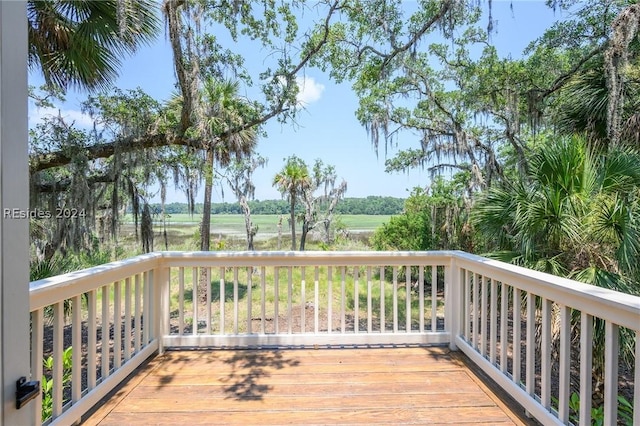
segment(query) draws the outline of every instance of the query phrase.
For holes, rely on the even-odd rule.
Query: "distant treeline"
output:
[[[336,208],[336,212],[340,214],[359,215],[393,215],[402,213],[405,199],[392,197],[374,196],[369,196],[365,198],[346,198],[340,201]],[[285,200],[258,200],[249,202],[252,214],[289,214],[289,203]],[[212,203],[211,214],[242,214],[242,210],[239,203],[222,202],[224,203]],[[170,203],[165,205],[165,212],[168,214],[174,214],[189,213],[187,203]],[[160,203],[151,205],[153,213],[159,213],[161,209]],[[195,205],[195,214],[201,214],[203,205],[200,203]]]

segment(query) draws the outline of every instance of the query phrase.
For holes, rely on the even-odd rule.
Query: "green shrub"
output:
[[[42,406],[42,420],[43,422],[52,417],[53,401],[53,378],[47,379],[46,375],[42,377],[42,389],[43,393]],[[63,353],[63,391],[70,386],[72,367],[72,347],[68,347]],[[54,361],[53,356],[50,356],[42,361],[45,369],[51,371],[53,368]]]

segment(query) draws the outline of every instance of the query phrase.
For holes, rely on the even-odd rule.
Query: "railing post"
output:
[[[449,346],[451,350],[457,350],[457,346],[455,340],[460,333],[460,326],[461,322],[460,318],[464,308],[462,302],[462,297],[460,274],[460,269],[457,265],[455,257],[452,254],[449,265],[445,265],[444,288],[445,316],[445,329],[450,335],[450,339]]]
[[[0,240],[0,424],[13,425],[40,424],[40,413],[36,412],[38,403],[28,403],[18,410],[16,400],[17,381],[23,377],[30,378],[29,324],[29,213],[28,129],[27,81],[28,43],[27,26],[25,20],[27,9],[25,1],[0,1]],[[40,376],[32,379],[39,380]]]
[[[158,340],[158,351],[161,355],[164,351],[163,339],[169,332],[169,316],[170,312],[169,299],[169,268],[164,266],[162,262],[152,271],[153,275],[153,337]]]

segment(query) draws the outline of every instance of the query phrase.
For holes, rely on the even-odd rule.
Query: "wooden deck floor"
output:
[[[239,424],[243,425],[302,424],[488,424],[495,425],[522,424],[516,415],[466,367],[460,356],[442,348],[361,348],[355,349],[317,349],[184,351],[167,352],[144,366],[82,423],[88,425],[190,425]]]

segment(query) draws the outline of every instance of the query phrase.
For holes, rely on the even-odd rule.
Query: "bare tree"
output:
[[[336,186],[337,174],[334,166],[324,164],[321,159],[316,159],[311,175],[311,185],[307,186],[302,192],[301,196],[304,207],[304,212],[302,216],[302,231],[300,241],[300,250],[304,250],[308,233],[321,223],[323,226],[323,241],[328,244],[331,243],[331,224],[333,220],[336,206],[340,199],[342,199],[347,189],[347,183],[343,180],[340,184]],[[322,189],[322,193],[318,194],[319,189]]]
[[[228,166],[225,177],[231,189],[237,198],[243,211],[244,217],[247,240],[247,250],[254,251],[254,238],[258,231],[258,226],[253,224],[251,218],[251,211],[248,201],[254,198],[255,190],[255,186],[252,179],[253,172],[259,167],[263,167],[267,164],[267,159],[258,155],[253,156],[253,157],[235,161]]]

